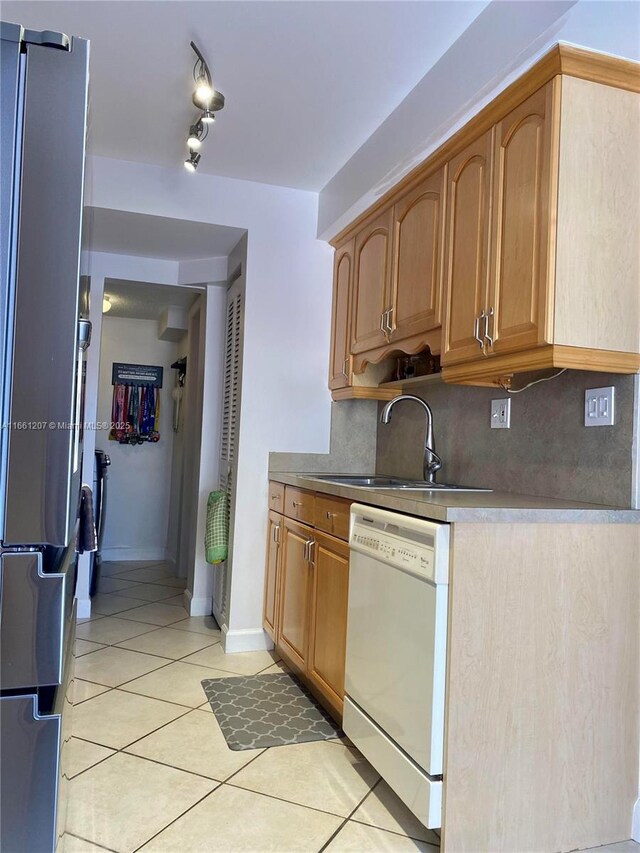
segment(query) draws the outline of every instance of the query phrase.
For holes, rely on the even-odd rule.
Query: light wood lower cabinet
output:
[[[279,588],[279,622],[276,643],[291,659],[294,664],[302,670],[306,670],[309,633],[309,598],[311,587],[311,564],[308,558],[313,537],[313,529],[285,517],[283,524],[282,549],[282,559]]]
[[[314,536],[315,545],[313,549],[313,576],[311,594],[310,634],[308,660],[308,674],[313,683],[333,709],[341,713],[344,693],[349,567],[349,549],[347,543],[317,532]]]
[[[268,522],[263,619],[263,626],[286,661],[335,717],[341,719],[343,708],[349,571],[349,549],[346,541],[275,512],[270,512]],[[339,535],[349,533],[343,522],[347,502],[323,496],[322,508],[333,518],[325,523],[335,524]]]
[[[268,519],[267,544],[264,597],[263,625],[270,637],[275,641],[277,635],[278,591],[278,577],[280,569],[281,538],[284,516],[270,510]]]

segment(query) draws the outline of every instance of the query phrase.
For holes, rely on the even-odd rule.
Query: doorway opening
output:
[[[193,495],[193,460],[199,450],[202,401],[202,372],[198,366],[204,351],[204,324],[200,321],[206,310],[206,289],[107,278],[104,283],[97,421],[101,428],[96,434],[96,469],[107,454],[110,461],[103,486],[95,490],[100,503],[98,524],[100,545],[92,575],[92,589],[96,588],[103,562],[122,564],[146,578],[176,577],[176,596],[186,584],[190,554],[195,542]]]

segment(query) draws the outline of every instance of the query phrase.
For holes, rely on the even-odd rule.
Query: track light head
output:
[[[205,124],[213,124],[215,121],[215,116],[214,112],[208,109],[204,109],[201,116],[200,121]]]
[[[187,143],[189,150],[197,150],[201,147],[204,129],[201,119],[198,122],[190,127]]]
[[[185,167],[188,171],[192,173],[196,171],[199,164],[201,158],[200,154],[192,151],[189,157],[185,161]]]

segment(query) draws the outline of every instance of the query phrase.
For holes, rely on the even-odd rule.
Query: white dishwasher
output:
[[[449,526],[354,503],[351,508],[349,601],[343,730],[425,827],[441,827],[445,683],[449,557]]]

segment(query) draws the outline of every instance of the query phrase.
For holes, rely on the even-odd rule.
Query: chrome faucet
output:
[[[413,401],[419,404],[424,408],[426,415],[426,433],[424,453],[423,474],[424,480],[430,483],[435,483],[435,475],[442,465],[442,461],[435,451],[435,444],[433,430],[433,415],[430,407],[425,401],[418,397],[413,395],[403,394],[393,399],[386,404],[381,415],[380,422],[387,425],[390,421],[393,407],[400,401]]]

